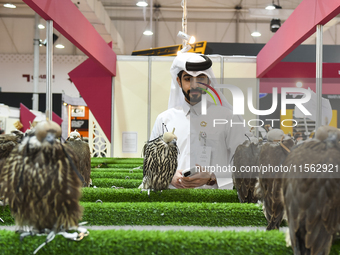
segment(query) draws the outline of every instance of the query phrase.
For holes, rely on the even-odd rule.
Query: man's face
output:
[[[194,105],[201,101],[201,97],[202,93],[207,93],[199,88],[206,89],[206,86],[205,86],[199,83],[209,84],[210,83],[208,77],[204,74],[202,74],[196,77],[194,77],[183,71],[181,78],[177,77],[177,81],[179,85],[182,89],[182,91],[185,97],[186,102],[187,102],[192,105]]]

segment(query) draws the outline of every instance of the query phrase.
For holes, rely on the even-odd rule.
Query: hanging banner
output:
[[[157,48],[149,49],[134,51],[133,50],[132,55],[147,56],[177,56],[177,52],[181,50],[182,49],[182,45],[174,45],[172,46],[161,47]],[[206,49],[207,41],[201,41],[190,45],[192,48],[187,52],[190,52],[204,54]]]

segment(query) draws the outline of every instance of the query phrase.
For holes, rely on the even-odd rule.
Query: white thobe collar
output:
[[[192,112],[196,115],[198,116],[201,115],[201,101],[196,104],[192,106],[191,107]]]
[[[186,116],[188,115],[190,111],[190,106],[191,108],[190,104],[188,104],[185,100],[182,104],[182,108],[184,113],[185,113],[185,117]]]
[[[182,108],[186,116],[191,112],[196,115],[201,115],[201,102],[198,103],[193,106],[189,104],[185,101],[184,101],[182,105]]]

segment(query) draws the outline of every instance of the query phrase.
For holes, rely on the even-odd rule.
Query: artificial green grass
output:
[[[143,169],[133,169],[117,168],[92,168],[91,171],[91,173],[99,173],[104,172],[121,173],[128,173],[126,174],[135,173],[143,173]]]
[[[104,178],[121,179],[137,179],[142,181],[143,177],[143,173],[124,173],[109,171],[103,171],[99,172],[91,172],[91,179],[100,178]]]
[[[117,168],[115,167],[128,168],[133,168],[144,165],[143,164],[143,158],[91,158],[91,167],[96,167],[105,168],[110,167]]]
[[[0,226],[7,225],[13,225],[14,223],[14,219],[11,215],[11,213],[9,207],[7,206],[4,207],[0,206],[0,218],[5,222],[0,221]]]
[[[179,225],[216,226],[267,226],[267,222],[262,212],[262,208],[256,205],[250,204],[204,203],[186,203],[174,202],[168,203],[156,202],[152,203],[143,202],[139,203],[86,203],[81,203],[84,207],[84,212],[83,221],[87,221],[91,225]]]
[[[203,202],[211,202],[209,203],[218,202],[239,203],[236,190],[227,190],[209,189],[205,190],[201,189],[181,189],[165,190],[161,193],[151,191],[149,197],[146,190],[142,194],[140,189],[125,189],[103,188],[83,188],[81,202],[95,202],[98,198],[104,202],[194,202],[198,203]],[[138,182],[141,184],[141,181]]]
[[[202,226],[267,226],[267,222],[262,212],[262,208],[256,205],[252,204],[204,203],[156,202],[150,203],[146,202],[134,203],[99,203],[80,202],[84,209],[82,221],[87,221],[89,225],[175,225],[179,226],[183,225]],[[0,212],[0,216],[5,218],[10,217],[8,209],[4,212]],[[11,220],[6,222],[2,225],[13,225],[15,221]]]
[[[238,232],[230,231],[147,231],[125,230],[90,230],[90,234],[82,240],[78,242],[68,240],[60,236],[56,236],[54,240],[43,247],[37,254],[61,255],[64,254],[120,254],[124,255],[131,254],[186,254],[225,254],[242,255],[247,254],[270,255],[293,255],[292,247],[286,247],[285,238],[285,234],[278,231],[252,231],[248,232],[242,231]],[[45,241],[46,236],[40,236],[26,237],[21,243],[19,240],[19,235],[11,231],[0,230],[0,250],[2,255],[25,254],[31,254],[39,245]],[[339,254],[340,246],[340,241],[336,241],[333,245],[330,254],[332,255]]]
[[[95,186],[99,188],[111,188],[112,186],[121,187],[126,188],[124,189],[131,188],[138,188],[142,182],[142,180],[136,179],[138,180],[132,179],[120,179],[102,178],[95,178],[97,179],[93,179],[92,182],[93,186]]]
[[[92,230],[89,235],[79,242],[67,240],[60,236],[56,236],[54,240],[43,247],[37,254],[49,254],[53,255],[70,254],[154,254],[243,254],[276,254],[281,255],[292,254],[291,247],[285,247],[284,234],[277,231],[267,232],[239,232],[225,231],[221,232],[207,231],[195,231],[191,232],[185,231],[146,231],[124,230],[116,230],[96,231]],[[26,237],[21,243],[19,240],[19,235],[13,232],[0,230],[0,244],[1,254],[5,255],[22,254],[31,254],[39,245],[45,241],[46,236],[42,236]]]
[[[133,169],[138,167],[142,167],[144,165],[142,164],[98,164],[100,165],[95,164],[91,164],[91,168],[93,169],[93,168],[97,169],[98,168],[120,168]]]
[[[91,163],[96,164],[104,163],[109,164],[143,164],[143,158],[115,158],[105,157],[107,158],[101,157],[92,157],[91,159]]]

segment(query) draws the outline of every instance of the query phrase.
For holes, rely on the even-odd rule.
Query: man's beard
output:
[[[198,89],[194,89],[190,90],[189,88],[188,92],[185,92],[182,87],[182,91],[186,99],[190,102],[196,102],[196,103],[201,101],[201,99],[202,91]],[[190,93],[194,91],[200,93],[197,95],[192,95],[192,97],[190,97]]]

